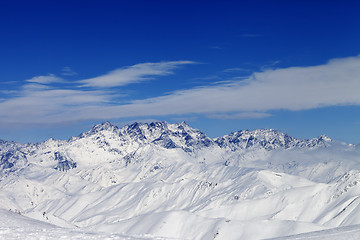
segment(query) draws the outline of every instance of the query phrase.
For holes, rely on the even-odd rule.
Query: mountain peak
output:
[[[272,150],[278,148],[291,149],[289,148],[301,147],[314,148],[322,146],[327,146],[326,142],[327,143],[332,141],[328,136],[322,135],[317,138],[309,139],[298,139],[280,131],[273,129],[259,129],[255,130],[243,130],[226,135],[222,137],[216,138],[215,141],[221,147],[229,147],[234,150],[237,149],[243,149],[252,148],[258,146],[266,149],[267,150]]]
[[[79,135],[80,138],[84,138],[84,137],[96,134],[103,131],[114,131],[118,129],[119,128],[108,121],[102,123],[94,125],[90,130]],[[78,137],[73,137],[72,140],[76,139]]]
[[[317,138],[320,140],[322,140],[326,142],[330,142],[333,140],[331,138],[324,134],[321,135]]]
[[[135,122],[120,129],[114,125],[107,121],[96,125],[88,132],[81,135],[83,137],[105,131],[115,132],[123,136],[128,136],[134,140],[139,141],[143,144],[151,142],[162,145],[167,145],[170,141],[172,146],[181,147],[188,150],[194,148],[200,148],[216,144],[221,148],[228,147],[233,150],[238,149],[244,149],[253,148],[257,146],[270,151],[277,148],[282,148],[287,149],[297,147],[307,147],[312,148],[322,146],[326,146],[331,140],[328,136],[322,135],[317,138],[309,139],[298,139],[291,136],[278,130],[274,129],[241,130],[212,140],[199,130],[194,129],[185,122],[171,124],[165,121],[161,121],[148,123]]]
[[[118,127],[114,125],[108,121],[104,122],[100,124],[95,125],[91,130],[98,132],[99,131],[107,130],[116,128]]]
[[[180,124],[180,125],[185,126],[189,126],[186,121],[182,121]]]

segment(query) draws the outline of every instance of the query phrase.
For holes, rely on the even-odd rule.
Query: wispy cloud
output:
[[[73,71],[71,67],[64,67],[61,71],[61,75],[66,76],[73,76],[78,74],[74,71]]]
[[[30,79],[26,80],[26,82],[35,83],[44,84],[48,84],[58,82],[63,82],[64,80],[62,78],[58,77],[53,74],[50,74],[46,76],[37,76]]]
[[[134,68],[139,69],[141,73],[135,74],[124,74],[126,80],[109,80],[104,83],[98,80],[79,81],[76,89],[61,89],[44,85],[45,80],[31,82],[21,88],[18,93],[0,102],[0,122],[37,123],[50,122],[56,123],[68,121],[100,120],[119,119],[129,117],[139,118],[148,117],[152,118],[169,115],[203,114],[208,117],[224,119],[243,118],[255,118],[268,117],[272,110],[289,110],[294,111],[341,105],[360,105],[360,80],[360,56],[352,57],[331,60],[327,63],[322,65],[306,67],[293,67],[281,69],[270,69],[254,73],[246,79],[239,79],[235,78],[229,82],[187,89],[152,98],[139,99],[126,104],[120,104],[113,100],[119,97],[117,93],[108,91],[105,87],[116,86],[142,81],[149,76],[161,76],[171,74],[173,69],[179,65],[192,63],[187,61],[167,63],[157,63],[141,64],[119,70],[132,72]],[[92,91],[86,88],[77,88],[84,84],[91,86]],[[94,89],[99,85],[101,89]]]
[[[251,70],[249,69],[237,67],[233,68],[229,68],[222,71],[226,73],[242,72],[250,72]]]
[[[268,70],[261,72],[254,73],[247,79],[225,84],[214,85],[173,92],[172,94],[162,96],[148,99],[135,101],[128,105],[116,106],[112,106],[112,112],[120,113],[129,116],[138,116],[180,114],[197,113],[204,114],[208,114],[236,112],[252,112],[265,113],[272,110],[301,110],[319,108],[327,106],[346,105],[360,105],[360,95],[357,93],[360,88],[360,82],[358,78],[360,74],[360,56],[332,60],[323,65],[307,67],[293,67],[284,69]]]
[[[2,122],[25,123],[38,123],[55,122],[71,121],[78,118],[79,110],[91,106],[101,107],[102,104],[109,103],[109,93],[100,91],[86,91],[66,89],[55,89],[50,87],[44,88],[32,86],[25,86],[22,91],[18,93],[19,96],[9,99],[0,103],[0,118]]]
[[[280,61],[278,60],[273,60],[275,61],[271,61],[264,65],[260,67],[261,72],[262,71],[266,71],[266,70],[274,68],[274,67],[280,63]]]
[[[271,116],[271,114],[262,112],[241,112],[239,113],[230,113],[212,114],[208,114],[207,117],[209,118],[225,120],[234,119],[253,119],[269,117]]]
[[[192,83],[198,83],[203,84],[205,82],[222,81],[223,79],[223,78],[217,75],[208,75],[210,76],[200,77],[193,78],[194,82],[193,80]]]
[[[129,84],[142,82],[151,79],[156,76],[163,76],[173,74],[173,70],[183,65],[188,64],[193,64],[196,62],[188,61],[167,61],[169,62],[149,63],[143,63],[134,65],[129,67],[121,68],[112,71],[104,75],[93,78],[81,80],[78,82],[87,87],[115,87],[127,85]]]

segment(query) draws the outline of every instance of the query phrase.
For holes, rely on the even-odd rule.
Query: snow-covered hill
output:
[[[192,128],[184,122],[175,124],[163,122],[148,123],[136,123],[120,128],[106,122],[95,126],[90,130],[66,141],[50,139],[42,143],[22,145],[14,142],[0,141],[0,203],[1,215],[20,221],[34,219],[35,226],[40,226],[37,221],[45,222],[48,230],[63,233],[89,234],[100,239],[104,237],[126,239],[258,239],[278,237],[307,232],[360,224],[360,150],[353,145],[332,140],[325,135],[307,140],[297,139],[275,130],[239,131],[213,140],[200,131]],[[9,236],[8,231],[18,231],[13,227],[7,229],[5,221],[0,227],[0,236]],[[10,211],[23,216],[15,218]],[[34,235],[41,236],[40,230]]]

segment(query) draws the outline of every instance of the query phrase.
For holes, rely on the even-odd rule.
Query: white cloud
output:
[[[360,105],[360,93],[359,95],[360,83],[359,79],[360,73],[360,56],[341,59],[334,59],[323,65],[308,67],[294,67],[283,69],[267,70],[263,72],[255,73],[247,79],[230,83],[203,87],[180,91],[167,95],[148,99],[135,101],[128,105],[116,106],[111,107],[111,112],[120,115],[133,116],[141,116],[197,113],[204,114],[208,114],[236,112],[253,112],[264,113],[273,110],[302,110],[318,108],[327,106],[346,105]],[[116,117],[115,114],[106,114],[110,117]]]
[[[249,69],[236,67],[234,68],[229,68],[222,71],[228,73],[237,72],[248,72],[252,70]]]
[[[75,117],[81,109],[91,106],[95,106],[100,107],[105,104],[109,104],[109,93],[100,91],[86,91],[66,89],[55,89],[48,87],[35,87],[38,85],[25,85],[21,92],[18,93],[18,96],[7,100],[0,103],[0,118],[2,122],[15,123],[54,123],[66,121],[72,121],[79,118]]]
[[[241,112],[239,113],[230,113],[210,114],[206,116],[209,118],[220,119],[224,120],[235,119],[252,119],[263,118],[271,116],[271,114],[262,112]]]
[[[39,123],[90,120],[104,120],[129,117],[147,117],[189,114],[193,113],[225,119],[234,118],[256,118],[269,116],[269,111],[276,110],[290,110],[294,111],[341,105],[360,105],[360,56],[340,59],[334,59],[323,65],[307,67],[294,67],[283,69],[266,70],[252,74],[249,78],[211,85],[178,91],[165,95],[157,97],[133,101],[127,104],[120,104],[113,101],[117,96],[115,92],[101,91],[88,91],[81,88],[73,89],[56,89],[34,83],[25,87],[11,98],[0,101],[0,118],[2,122]],[[125,84],[144,80],[145,76],[170,74],[172,69],[180,64],[178,62],[153,64],[141,64],[120,70],[120,76],[126,76],[122,82],[110,80],[102,82],[98,80],[82,82],[91,86],[101,85],[103,87]],[[142,71],[133,74],[134,68]]]
[[[44,84],[48,84],[57,82],[61,82],[65,81],[63,79],[58,77],[53,74],[50,74],[46,76],[37,76],[27,80],[25,81],[32,83]]]
[[[66,76],[73,76],[78,74],[74,71],[73,71],[71,67],[64,67],[61,71],[61,75]]]
[[[111,87],[122,86],[133,83],[138,83],[147,80],[151,79],[151,76],[163,76],[173,74],[172,70],[182,65],[189,64],[195,64],[191,61],[167,61],[169,62],[149,63],[143,63],[134,65],[129,67],[121,68],[112,71],[104,75],[93,78],[78,81],[84,86],[89,87]]]

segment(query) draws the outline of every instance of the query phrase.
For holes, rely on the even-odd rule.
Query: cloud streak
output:
[[[104,75],[93,78],[81,80],[80,79],[79,83],[86,87],[99,87],[103,88],[108,87],[117,87],[127,85],[129,84],[142,82],[151,79],[156,76],[162,76],[169,75],[173,74],[173,70],[183,65],[189,64],[193,64],[196,62],[188,61],[168,61],[170,62],[148,63],[143,63],[134,65],[129,67],[121,68],[112,71]]]
[[[61,75],[66,76],[73,76],[78,74],[74,71],[73,71],[71,67],[64,67],[61,71]]]
[[[271,116],[271,114],[262,112],[242,112],[238,113],[229,113],[215,114],[211,114],[207,115],[208,118],[219,119],[223,120],[238,119],[255,119],[269,117]]]
[[[42,84],[47,84],[59,82],[63,82],[64,80],[62,78],[58,77],[53,74],[50,74],[46,76],[37,76],[30,79],[26,80],[26,82]]]
[[[27,85],[17,94],[0,102],[0,118],[2,122],[35,123],[56,123],[70,121],[100,120],[119,119],[127,117],[157,117],[170,115],[201,114],[211,118],[227,119],[246,118],[259,118],[271,116],[271,110],[286,110],[297,111],[331,106],[348,105],[360,105],[360,56],[331,60],[327,63],[322,65],[306,67],[293,67],[281,69],[266,70],[254,73],[246,79],[239,79],[214,85],[210,85],[177,91],[164,95],[156,97],[132,101],[126,104],[121,104],[113,101],[120,96],[106,89],[108,87],[144,81],[150,76],[161,76],[172,74],[174,69],[180,65],[193,63],[185,61],[180,62],[144,63],[114,71],[109,74],[95,78],[96,80],[79,81],[76,89],[62,89],[40,85],[45,82],[49,83],[52,81],[34,81]],[[84,84],[92,88],[92,90],[81,88]],[[122,76],[125,78],[113,78],[112,76]],[[98,89],[93,88],[98,85]],[[136,68],[139,72],[135,73]]]
[[[359,95],[360,83],[359,79],[360,73],[360,56],[348,58],[331,60],[327,64],[309,67],[294,67],[283,69],[269,70],[252,74],[249,78],[241,81],[235,81],[231,83],[196,88],[182,91],[178,91],[168,95],[143,100],[135,101],[130,104],[122,106],[113,106],[112,111],[130,116],[153,115],[185,114],[192,113],[208,114],[236,112],[257,112],[258,114],[265,113],[272,110],[290,110],[294,111],[341,105],[360,105],[360,93]]]

